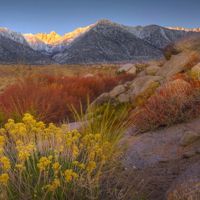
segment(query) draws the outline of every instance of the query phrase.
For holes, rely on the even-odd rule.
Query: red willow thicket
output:
[[[154,95],[150,97],[147,101],[138,111],[134,113],[132,117],[133,121],[137,128],[142,131],[146,131],[154,129],[159,127],[173,125],[171,124],[182,122],[190,119],[200,114],[200,85],[198,81],[193,81],[187,82],[181,79],[177,79],[170,82],[158,89]]]
[[[112,77],[101,75],[97,75],[93,77],[58,77],[43,75],[36,75],[38,76],[28,77],[23,80],[17,82],[6,89],[0,96],[0,110],[4,120],[6,120],[10,117],[16,118],[20,118],[25,112],[30,112],[35,115],[41,120],[43,120],[46,122],[61,122],[67,119],[71,120],[73,118],[72,109],[71,111],[72,105],[76,110],[80,110],[80,103],[85,110],[87,105],[88,99],[91,102],[102,93],[110,91],[112,88],[121,82],[122,83],[126,81],[132,80],[133,77],[130,75],[121,75]]]

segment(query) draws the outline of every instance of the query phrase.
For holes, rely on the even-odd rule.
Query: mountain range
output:
[[[154,59],[158,59],[163,57],[163,50],[166,46],[191,35],[200,34],[200,29],[186,29],[178,27],[174,28],[169,26],[168,28],[156,25],[140,26],[127,26],[115,23],[108,20],[101,20],[92,25],[74,30],[73,32],[67,33],[62,36],[54,32],[48,34],[44,33],[32,34],[23,34],[12,31],[6,28],[0,28],[0,63],[8,64],[13,63],[36,64],[49,64],[53,63],[68,64],[99,63],[124,62],[128,61],[130,62]]]

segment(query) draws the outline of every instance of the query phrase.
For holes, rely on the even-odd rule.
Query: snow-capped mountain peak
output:
[[[183,31],[190,32],[200,32],[200,28],[191,28],[177,27],[167,27],[168,29],[173,30]]]

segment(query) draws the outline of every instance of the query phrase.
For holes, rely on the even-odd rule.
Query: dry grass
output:
[[[95,75],[101,73],[99,74],[110,75],[114,75],[116,71],[116,67],[119,65],[111,64],[100,64],[98,65],[50,65],[44,66],[24,65],[0,65],[0,93],[9,85],[13,83],[17,80],[22,79],[27,76],[29,76],[37,74],[49,75],[56,76],[84,76],[88,74],[92,74]]]

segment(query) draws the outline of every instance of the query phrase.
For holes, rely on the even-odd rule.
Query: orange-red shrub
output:
[[[115,86],[121,82],[127,81],[132,79],[132,76],[128,75],[124,75],[113,77],[111,77],[100,75],[92,77],[56,77],[44,75],[38,75],[40,76],[29,77],[22,80],[7,88],[4,93],[0,94],[0,110],[3,114],[5,119],[9,117],[19,118],[26,112],[30,112],[38,117],[38,118],[47,122],[59,122],[68,119],[72,119],[73,116],[71,110],[71,106],[78,110],[80,109],[80,103],[85,110],[88,99],[92,101],[98,96],[102,93],[111,90]]]
[[[168,83],[162,87],[152,96],[148,100],[138,111],[134,113],[132,117],[133,121],[137,128],[143,131],[151,130],[159,127],[173,125],[171,124],[182,122],[189,119],[194,117],[200,114],[200,99],[199,87],[195,87],[198,86],[187,82],[183,80],[178,79]]]

